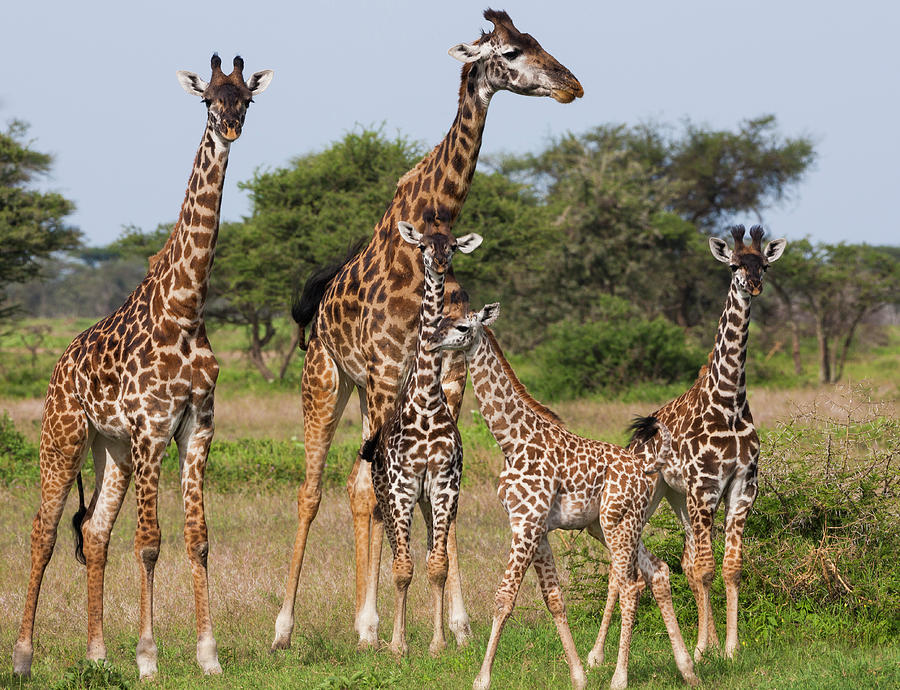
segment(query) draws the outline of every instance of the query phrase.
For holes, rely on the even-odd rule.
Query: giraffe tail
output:
[[[377,459],[377,447],[379,443],[381,432],[381,428],[378,428],[372,436],[371,438],[365,441],[360,451],[360,455],[363,460],[371,463],[375,463]]]
[[[76,478],[79,497],[79,508],[73,516],[72,523],[74,533],[75,547],[75,556],[77,561],[84,565],[86,562],[83,549],[83,542],[82,523],[87,512],[84,499],[84,492],[81,472],[79,471]]]
[[[646,417],[635,417],[629,428],[633,432],[629,447],[633,448],[637,445],[646,443],[659,433],[661,441],[657,449],[655,462],[649,467],[644,469],[645,474],[654,474],[663,468],[673,457],[672,435],[667,426],[651,415]]]

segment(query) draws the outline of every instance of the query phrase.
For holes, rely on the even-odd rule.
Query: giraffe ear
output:
[[[448,49],[448,54],[452,57],[464,63],[469,63],[474,62],[482,58],[490,49],[490,43],[486,41],[482,44],[474,43],[469,44],[463,43],[458,44]]]
[[[398,224],[398,229],[403,239],[408,243],[418,245],[422,239],[423,235],[415,229],[413,225],[404,221],[400,221]]]
[[[731,254],[725,241],[716,237],[710,237],[709,242],[710,250],[714,258],[723,263],[731,263]]]
[[[254,73],[251,77],[247,85],[250,90],[252,95],[255,96],[266,90],[270,83],[274,75],[274,70],[263,70]]]
[[[786,246],[786,241],[783,237],[772,241],[768,243],[764,251],[764,255],[768,262],[770,263],[775,261],[782,256]]]
[[[479,247],[483,241],[483,237],[476,233],[470,233],[457,239],[457,249],[465,254],[469,254]]]
[[[479,322],[484,326],[490,326],[496,321],[499,316],[500,310],[500,303],[492,303],[484,306],[477,315]]]
[[[179,82],[188,94],[202,98],[205,92],[208,87],[208,83],[201,78],[195,73],[189,71],[179,70],[176,75]]]

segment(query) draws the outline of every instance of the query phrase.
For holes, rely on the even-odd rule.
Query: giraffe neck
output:
[[[408,252],[411,257],[413,248],[400,238],[395,229],[396,220],[406,220],[416,224],[426,212],[441,213],[441,222],[453,224],[467,197],[478,159],[491,93],[481,65],[468,64],[463,67],[457,114],[446,136],[428,155],[398,181],[397,190],[378,227],[375,237],[377,243],[388,245],[391,252]]]
[[[196,155],[185,197],[178,220],[154,269],[159,277],[157,292],[163,309],[183,328],[194,328],[202,322],[218,231],[221,200],[230,146],[215,135],[209,120]]]
[[[444,403],[445,399],[441,385],[442,353],[439,349],[429,351],[425,345],[435,333],[442,317],[444,300],[444,275],[425,269],[425,276],[423,298],[420,314],[418,337],[411,376],[409,402],[420,415],[430,416],[439,410]]]
[[[516,377],[491,332],[487,328],[475,353],[468,356],[469,370],[481,413],[507,459],[513,456],[516,450],[536,432],[543,429],[550,423],[544,415],[535,410],[535,405],[553,414],[530,396]]]
[[[715,402],[725,408],[739,415],[746,399],[745,367],[750,315],[750,297],[732,281],[723,312],[720,318],[711,362],[707,379],[707,386]]]

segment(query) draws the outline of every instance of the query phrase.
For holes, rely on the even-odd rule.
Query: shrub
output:
[[[682,329],[661,317],[650,320],[643,318],[635,306],[618,297],[601,296],[598,307],[602,316],[601,321],[581,324],[562,322],[550,327],[547,339],[534,353],[541,366],[535,381],[535,391],[540,396],[554,399],[579,397],[595,392],[618,393],[638,382],[667,383],[692,380],[703,361],[703,354],[687,345]]]
[[[36,446],[28,442],[25,438],[15,427],[12,419],[4,412],[0,418],[0,485],[10,485],[16,483],[23,483],[36,481],[39,475],[38,464],[38,450]]]

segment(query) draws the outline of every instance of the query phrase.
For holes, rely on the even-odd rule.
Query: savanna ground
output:
[[[236,354],[235,334],[223,333],[212,341],[224,365],[217,397],[217,430],[210,461],[206,502],[210,536],[210,596],[223,676],[203,678],[195,662],[195,630],[189,570],[181,536],[182,519],[174,455],[165,464],[159,503],[163,545],[156,572],[156,630],[161,672],[152,685],[165,688],[350,687],[468,688],[478,671],[489,633],[494,592],[505,567],[510,532],[493,489],[502,460],[469,395],[460,418],[466,456],[458,524],[464,594],[475,637],[466,649],[457,650],[450,635],[448,648],[438,660],[429,657],[428,585],[424,573],[424,529],[419,517],[414,522],[415,572],[409,602],[410,657],[397,662],[387,651],[357,653],[353,619],[353,549],[351,521],[343,483],[359,442],[360,427],[357,401],[349,404],[331,451],[322,506],[312,527],[298,595],[292,650],[269,654],[296,526],[296,490],[303,476],[303,445],[296,381],[274,386],[260,383]],[[750,401],[762,438],[761,493],[748,528],[740,616],[741,650],[734,663],[710,654],[696,669],[705,688],[900,687],[900,594],[898,492],[900,458],[896,401],[900,390],[900,335],[894,330],[886,342],[870,347],[847,366],[850,385],[823,388],[807,383],[786,389],[751,387]],[[0,341],[0,405],[27,442],[0,464],[0,687],[85,687],[136,683],[138,574],[131,543],[136,522],[131,492],[112,534],[106,580],[105,632],[111,669],[88,669],[78,663],[85,653],[85,570],[74,560],[69,522],[78,497],[71,495],[55,553],[45,576],[37,617],[32,681],[22,684],[11,675],[11,650],[16,637],[28,574],[30,524],[38,503],[36,443],[44,388],[55,358],[74,333],[89,324],[55,321],[34,356],[10,337]],[[569,675],[556,630],[529,572],[501,641],[493,676],[494,687],[568,687]],[[585,534],[555,534],[551,539],[566,590],[570,624],[583,661],[596,636],[605,593],[603,550]],[[629,678],[633,687],[682,687],[664,628],[651,597],[643,596],[634,635]],[[637,401],[577,400],[553,405],[574,431],[621,443],[632,415],[648,413],[678,390],[644,392]],[[689,648],[696,638],[696,608],[680,567],[681,532],[665,505],[644,534],[649,547],[670,564],[676,610]],[[384,550],[379,605],[382,639],[390,636],[392,605],[389,549]],[[618,633],[614,622],[604,667],[588,672],[589,687],[606,687],[613,672]],[[724,638],[724,589],[719,578],[712,589],[719,634]],[[529,362],[515,362],[526,381]],[[86,486],[93,485],[86,463]]]

